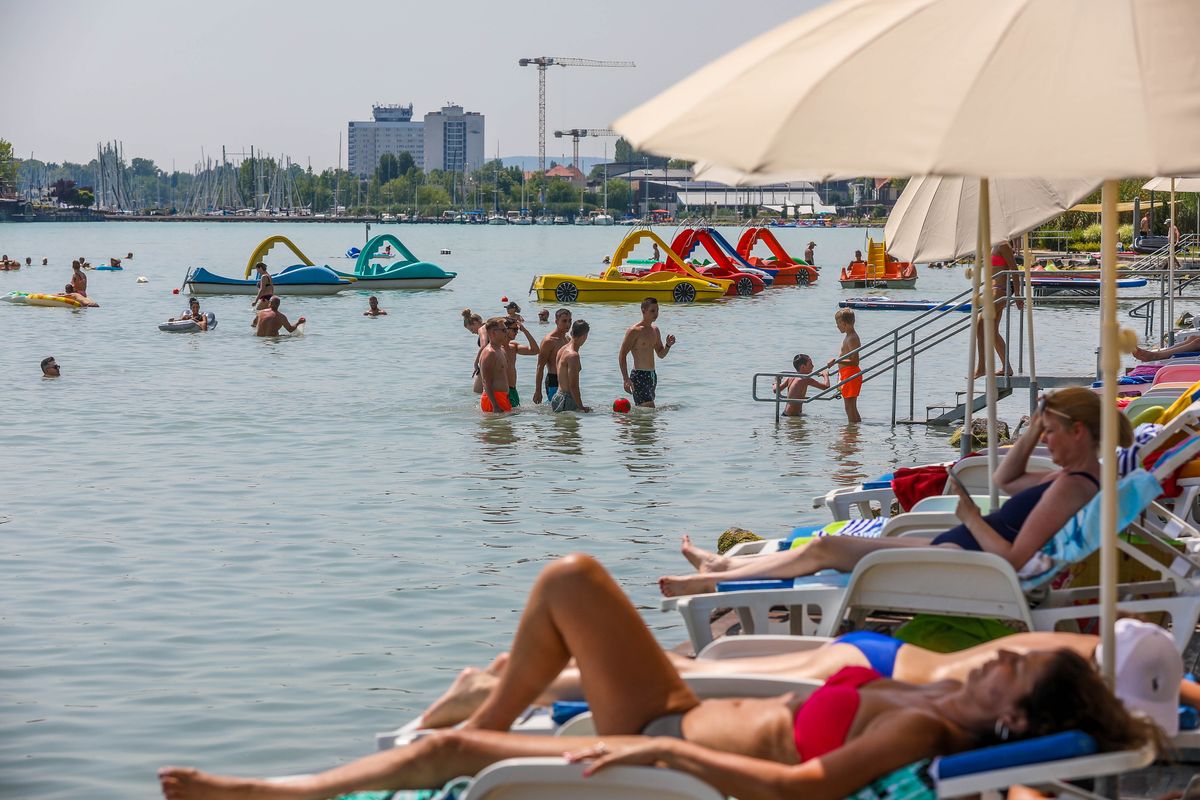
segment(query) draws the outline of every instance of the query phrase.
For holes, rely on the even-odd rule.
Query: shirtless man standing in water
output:
[[[539,405],[542,401],[543,374],[545,374],[546,399],[552,402],[559,388],[559,377],[556,370],[557,358],[558,353],[568,340],[568,333],[572,324],[572,312],[564,307],[555,312],[555,328],[544,337],[539,347],[536,375],[536,385],[532,401]]]
[[[646,297],[641,304],[642,320],[628,329],[621,345],[618,358],[622,375],[624,390],[633,396],[633,402],[638,406],[651,408],[655,407],[657,380],[654,357],[665,358],[676,341],[674,335],[668,335],[664,343],[660,331],[654,323],[658,319],[659,309],[658,300]],[[633,371],[628,371],[627,356],[632,352],[633,358]]]
[[[487,342],[480,351],[478,361],[483,390],[479,400],[482,411],[498,413],[512,411],[512,406],[509,397],[508,366],[507,350],[511,340],[503,317],[494,317],[486,321],[483,329]]]
[[[518,355],[538,355],[539,349],[536,341],[525,327],[523,322],[510,316],[505,318],[506,329],[510,342],[506,350],[508,370],[507,377],[509,387],[508,396],[511,406],[516,407],[520,405],[520,399],[517,387],[517,378],[516,359]],[[518,332],[524,333],[529,344],[523,345],[515,342]]]
[[[305,324],[306,318],[301,315],[295,324],[291,324],[285,315],[279,311],[280,297],[272,297],[268,308],[257,312],[250,324],[258,337],[278,336],[281,329],[285,329],[290,333],[294,333],[300,325]]]

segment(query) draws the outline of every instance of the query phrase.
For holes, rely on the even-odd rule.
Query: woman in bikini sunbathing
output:
[[[685,535],[682,548],[684,557],[698,570],[695,574],[659,578],[660,591],[666,596],[713,592],[718,582],[760,578],[781,579],[809,575],[826,568],[849,572],[868,554],[887,548],[943,546],[994,553],[1005,559],[1019,571],[1098,491],[1100,466],[1098,456],[1101,408],[1099,397],[1088,389],[1072,386],[1045,396],[1026,433],[1014,444],[996,470],[995,479],[1001,491],[1011,496],[999,509],[985,516],[960,487],[956,513],[962,524],[931,539],[919,537],[864,538],[849,536],[822,536],[805,547],[763,555],[728,558],[699,549]],[[1041,441],[1060,470],[1028,472],[1029,456]],[[1119,416],[1121,446],[1128,446],[1133,438],[1128,418]]]
[[[408,746],[378,753],[332,770],[287,783],[229,778],[173,766],[159,770],[160,782],[166,798],[326,798],[350,791],[433,787],[510,757],[571,755],[572,760],[590,762],[587,773],[615,764],[663,765],[690,773],[727,795],[748,798],[786,796],[842,797],[904,765],[929,757],[971,749],[997,741],[1079,728],[1092,735],[1103,749],[1123,749],[1161,738],[1152,722],[1131,716],[1109,691],[1088,661],[1069,650],[1020,655],[1005,650],[965,679],[921,687],[890,679],[867,667],[840,670],[804,701],[792,694],[774,698],[699,700],[683,681],[630,602],[603,568],[589,556],[573,555],[549,565],[535,583],[512,644],[510,660],[496,688],[461,729],[439,731]],[[600,737],[538,737],[506,732],[513,722],[554,680],[573,657]]]

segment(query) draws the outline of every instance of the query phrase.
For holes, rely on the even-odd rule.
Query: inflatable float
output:
[[[0,300],[14,304],[47,307],[61,307],[74,308],[87,307],[84,303],[72,297],[57,295],[13,291],[0,298]],[[93,300],[91,305],[96,306]]]
[[[420,260],[393,235],[385,233],[372,238],[358,254],[353,274],[334,271],[338,276],[355,282],[355,288],[368,291],[402,289],[437,289],[444,286],[456,277],[456,273],[446,271],[434,264]],[[402,257],[401,261],[391,264],[374,264],[370,262],[381,258],[394,258],[398,254]],[[385,245],[389,254],[383,255],[379,249]]]
[[[699,246],[703,247],[714,262],[711,266],[698,267],[693,264],[693,268],[706,278],[716,278],[730,282],[726,296],[751,296],[765,290],[773,281],[773,277],[764,272],[752,269],[748,264],[735,263],[718,245],[709,229],[684,228],[673,240],[671,248],[681,259],[688,261]],[[652,267],[650,272],[663,270],[680,271],[671,261],[665,261]]]
[[[176,333],[184,333],[197,332],[201,331],[199,324],[194,320],[190,319],[167,321],[158,325],[160,331]],[[211,332],[218,324],[214,313],[210,312],[205,315],[207,320],[207,330]]]
[[[856,297],[838,302],[840,307],[862,310],[896,310],[911,311],[952,310],[962,312],[970,312],[970,302],[953,305],[949,303],[927,300],[916,300],[894,299],[886,297]]]
[[[638,303],[650,296],[662,303],[686,303],[715,300],[725,295],[731,282],[702,276],[683,260],[656,234],[646,228],[629,232],[617,247],[605,271],[598,276],[585,276],[562,274],[535,275],[531,287],[539,301],[564,303],[585,302],[623,302]],[[647,239],[658,245],[660,253],[676,267],[678,271],[664,270],[640,274],[624,273],[620,269],[637,244]]]
[[[288,239],[280,234],[264,239],[252,253],[248,262],[243,279],[230,278],[214,274],[204,267],[190,267],[182,286],[188,293],[201,295],[230,294],[255,296],[258,292],[258,282],[250,278],[256,264],[263,260],[275,245],[282,244],[292,251],[302,263],[290,266],[273,275],[272,280],[275,295],[328,295],[335,294],[351,286],[352,281],[342,277],[328,266],[316,266]]]

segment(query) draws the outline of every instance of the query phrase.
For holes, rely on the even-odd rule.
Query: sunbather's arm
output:
[[[631,747],[614,747],[604,756],[592,749],[568,757],[574,760],[595,760],[584,775],[611,765],[661,765],[693,775],[725,795],[743,800],[779,800],[799,798],[806,800],[839,800],[888,773],[919,760],[937,755],[944,746],[945,728],[930,715],[917,711],[900,711],[881,716],[862,734],[832,753],[797,765],[785,765],[766,760],[716,751],[690,742],[669,738],[655,738]]]
[[[1041,414],[1034,414],[1025,433],[1014,443],[996,469],[994,476],[997,485],[1006,494],[1011,496],[1023,490],[1041,483],[1047,475],[1045,471],[1033,472],[1027,471],[1029,457],[1035,447],[1039,444],[1044,428]]]

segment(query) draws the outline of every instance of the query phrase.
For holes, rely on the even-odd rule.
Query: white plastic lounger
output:
[[[1052,787],[1063,794],[1086,798],[1098,797],[1066,782],[1071,780],[1120,774],[1144,767],[1154,760],[1153,748],[1056,758],[1052,760],[1030,760],[1030,755],[1052,753],[1066,740],[1087,741],[1087,736],[1073,732],[959,754],[935,760],[928,770],[938,797],[947,800],[1002,789],[1018,784],[1036,787]],[[569,764],[558,757],[504,760],[481,771],[461,800],[559,800],[564,797],[587,800],[723,800],[724,795],[686,773],[651,767],[615,767],[588,778],[582,777],[583,765]],[[886,788],[889,776],[877,781]]]
[[[862,560],[851,574],[831,572],[788,581],[750,581],[719,585],[718,592],[663,599],[662,610],[679,610],[697,653],[712,641],[710,614],[716,608],[735,609],[745,634],[770,633],[769,613],[773,607],[785,606],[789,612],[788,633],[833,636],[847,616],[871,610],[998,617],[1018,622],[1031,630],[1054,630],[1059,622],[1094,616],[1094,610],[1076,603],[1095,603],[1095,588],[1045,593],[1044,583],[1072,562],[1062,560],[1064,552],[1077,561],[1098,547],[1099,494],[1048,543],[1044,552],[1057,548],[1038,574],[1023,585],[1006,560],[990,554],[945,548],[908,548],[879,551]],[[1182,651],[1200,615],[1200,562],[1195,555],[1173,549],[1170,537],[1162,534],[1163,519],[1175,531],[1191,530],[1185,522],[1153,500],[1161,490],[1159,484],[1200,451],[1200,437],[1193,437],[1161,457],[1153,477],[1141,469],[1121,479],[1124,524],[1175,559],[1168,568],[1122,540],[1118,543],[1122,551],[1157,574],[1159,580],[1121,586],[1120,607],[1127,612],[1167,611]],[[1037,610],[1031,610],[1024,590],[1037,589],[1043,596]],[[1149,593],[1169,596],[1140,599]],[[819,621],[813,619],[813,608],[819,610]]]

